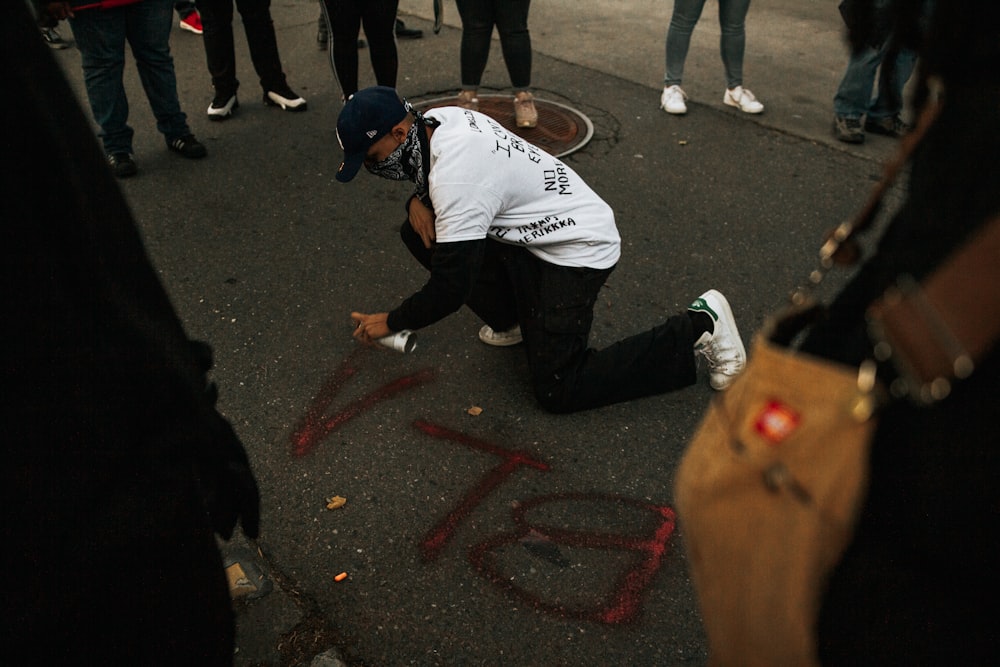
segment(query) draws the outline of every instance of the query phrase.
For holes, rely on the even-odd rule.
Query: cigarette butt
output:
[[[341,573],[335,576],[334,579],[337,582],[343,581],[348,576],[347,572],[341,572]]]

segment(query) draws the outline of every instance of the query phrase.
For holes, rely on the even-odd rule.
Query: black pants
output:
[[[236,75],[236,64],[232,23],[234,0],[198,0],[197,8],[201,16],[204,30],[203,37],[208,67],[217,96],[227,97],[235,94],[239,85]],[[272,91],[283,92],[288,88],[282,68],[272,19],[269,9],[271,0],[235,0],[235,5],[239,12],[243,23],[252,62],[264,92]]]
[[[527,24],[530,0],[455,0],[462,21],[461,60],[461,82],[463,88],[474,89],[478,87],[488,61],[494,25],[499,34],[504,60],[514,89],[527,89],[531,83],[532,54],[529,29]]]
[[[669,317],[664,323],[599,350],[587,346],[593,319],[593,308],[600,290],[613,269],[594,269],[558,266],[541,260],[524,248],[488,240],[479,276],[465,304],[494,330],[505,330],[519,324],[524,338],[534,392],[540,405],[551,412],[562,413],[578,411],[678,389],[695,383],[696,374],[691,320],[684,314]],[[430,269],[433,249],[428,250],[407,221],[401,226],[401,236],[410,251],[424,267]]]
[[[359,72],[358,39],[362,23],[368,41],[370,58],[377,85],[395,87],[398,73],[398,55],[395,37],[395,23],[399,0],[321,0],[322,10],[326,17],[332,42],[330,53],[331,65],[341,88],[345,100],[358,91]]]

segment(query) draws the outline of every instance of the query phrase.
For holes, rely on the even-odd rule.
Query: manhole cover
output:
[[[512,95],[492,94],[479,94],[479,111],[489,116],[501,124],[504,128],[557,157],[562,157],[581,149],[593,137],[593,126],[590,120],[580,112],[565,105],[535,97],[535,104],[539,118],[537,128],[517,128],[515,121]],[[456,104],[456,96],[411,102],[418,111],[425,112],[433,108]]]

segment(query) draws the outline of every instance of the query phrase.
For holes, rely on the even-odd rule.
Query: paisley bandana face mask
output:
[[[423,160],[422,147],[418,137],[418,132],[423,130],[422,123],[414,122],[411,126],[404,141],[391,153],[384,160],[371,164],[365,162],[365,167],[370,173],[383,178],[400,181],[409,180],[416,183],[422,175]]]
[[[426,117],[408,102],[404,101],[405,109],[414,116],[414,121],[403,143],[384,160],[372,165],[365,165],[369,172],[382,177],[394,180],[411,180],[415,185],[414,196],[421,200],[427,207],[433,209],[428,190],[428,179],[430,168],[430,148],[426,129],[438,127],[441,123],[436,119]]]

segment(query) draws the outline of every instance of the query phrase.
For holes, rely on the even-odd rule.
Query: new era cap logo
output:
[[[374,137],[377,133],[378,131],[373,129],[366,132],[366,136],[370,139]]]

